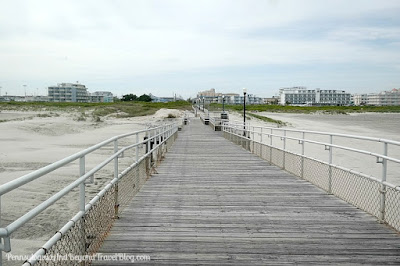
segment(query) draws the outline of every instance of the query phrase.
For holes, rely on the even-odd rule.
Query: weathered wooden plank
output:
[[[274,166],[270,165],[256,156],[229,142],[207,127],[194,120],[182,132],[155,174],[147,182],[131,203],[120,216],[100,251],[106,254],[123,253],[136,255],[147,254],[152,258],[146,265],[240,265],[295,264],[319,265],[324,264],[400,264],[400,238],[398,233],[384,225],[378,223],[374,217],[340,200],[307,182],[296,178]],[[128,265],[130,261],[113,261],[112,265]],[[93,265],[110,265],[110,261],[96,261]]]

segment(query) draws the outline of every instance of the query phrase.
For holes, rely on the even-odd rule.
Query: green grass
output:
[[[101,117],[115,113],[123,113],[118,117],[130,117],[150,115],[154,114],[157,111],[162,108],[185,110],[191,110],[191,103],[184,101],[176,101],[178,102],[160,103],[136,102],[126,102],[104,103],[75,103],[33,102],[10,102],[0,103],[0,110],[38,111],[40,111],[45,109],[49,111],[61,111],[66,110],[79,111],[83,113],[87,111],[93,111],[93,117]]]
[[[251,116],[266,122],[278,124],[276,125],[281,126],[285,126],[288,124],[280,120],[276,120],[268,117],[258,115],[251,113],[246,113],[246,116]]]
[[[268,112],[296,113],[313,113],[318,112],[330,114],[343,114],[352,113],[375,112],[386,112],[391,113],[396,112],[396,113],[400,112],[400,106],[309,106],[305,107],[301,106],[292,106],[270,105],[247,105],[245,109],[249,111]],[[243,111],[243,105],[225,105],[225,109],[239,111]],[[211,104],[210,107],[216,109],[222,109],[222,104]]]
[[[160,109],[165,108],[169,109],[190,110],[191,108],[191,104],[185,101],[177,101],[179,102],[161,103],[135,102],[119,102],[111,105],[105,106],[99,106],[95,107],[93,114],[101,117],[110,114],[119,112],[123,114],[117,115],[120,117],[130,117],[151,115]]]

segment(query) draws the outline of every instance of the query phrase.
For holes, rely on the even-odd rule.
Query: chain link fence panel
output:
[[[270,161],[271,163],[281,168],[283,168],[284,156],[284,152],[281,150],[276,148],[270,147],[270,153],[271,151],[270,158],[271,156]]]
[[[397,190],[389,187],[387,188],[386,189],[386,196],[385,221],[391,226],[400,232],[400,191]]]
[[[329,189],[329,166],[319,161],[308,158],[304,158],[303,171],[303,179],[304,179],[323,189],[326,191],[330,190]]]
[[[400,191],[389,187],[382,191],[382,186],[379,182],[352,171],[330,165],[315,159],[309,158],[290,152],[286,152],[282,150],[263,143],[244,144],[243,139],[228,132],[224,132],[224,137],[229,140],[243,147],[249,147],[253,145],[252,152],[268,162],[277,166],[296,176],[304,179],[326,191],[378,218],[381,214],[380,205],[382,192],[386,195],[385,200],[384,221],[388,224],[400,232]]]
[[[34,265],[56,266],[61,265],[61,266],[68,265],[86,265],[85,261],[81,263],[77,261],[75,262],[68,261],[66,258],[71,254],[84,255],[86,242],[85,244],[84,238],[84,225],[83,227],[84,220],[80,218],[75,224],[67,233],[63,235],[59,241],[48,250],[46,252],[46,256],[55,258],[59,259],[51,259],[47,260],[43,259]]]
[[[332,167],[332,193],[338,197],[355,206],[379,218],[380,198],[380,183],[367,178],[345,170]]]
[[[285,155],[285,170],[299,177],[301,176],[302,162],[302,157],[292,153],[286,152]]]

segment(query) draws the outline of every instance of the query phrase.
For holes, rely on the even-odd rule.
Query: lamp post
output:
[[[204,96],[202,100],[203,100],[203,113],[204,111],[204,107],[205,101]]]
[[[243,103],[244,117],[244,130],[243,135],[246,136],[246,123],[245,125],[246,121],[246,99],[247,89],[245,88],[243,88],[244,99]]]
[[[222,96],[223,106],[223,113],[225,113],[224,108],[225,95]]]

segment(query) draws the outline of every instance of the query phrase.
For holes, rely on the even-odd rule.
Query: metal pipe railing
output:
[[[333,133],[317,131],[301,130],[295,129],[291,129],[272,127],[250,126],[254,129],[258,128],[263,129],[267,129],[281,131],[303,133],[307,133],[319,135],[330,135],[339,137],[354,138],[352,139],[366,140],[378,142],[383,142],[394,145],[400,146],[400,142],[398,141],[391,140],[387,139],[378,138],[363,136],[353,135],[349,134]],[[230,126],[235,126],[235,125],[239,126],[243,126],[243,123],[237,123],[233,124],[226,124]]]
[[[165,143],[169,139],[164,139],[159,145],[155,147],[145,154],[138,160],[122,172],[115,178],[108,183],[85,207],[85,212],[79,212],[65,225],[50,239],[26,262],[23,264],[27,266],[29,265],[33,265],[39,260],[41,256],[45,255],[47,250],[53,246],[56,242],[60,240],[62,236],[72,228],[78,220],[82,218],[99,199],[108,191],[109,191],[112,186],[118,183],[119,179],[127,172],[128,172],[135,167],[142,161],[150,154],[155,151],[158,147]],[[137,143],[126,147],[118,153],[120,154],[129,149],[148,142],[147,138],[146,141],[142,141],[141,143]],[[165,132],[161,132],[152,138],[160,137]],[[112,158],[114,155],[108,158],[112,160]]]
[[[328,166],[327,175],[327,192],[332,194],[332,168],[340,169],[347,172],[356,174],[379,184],[380,184],[379,220],[385,221],[386,199],[387,187],[399,192],[400,186],[387,182],[388,169],[388,161],[400,166],[400,159],[393,156],[388,155],[388,145],[400,146],[400,142],[381,138],[376,138],[345,134],[303,130],[289,129],[266,127],[247,127],[244,133],[243,123],[223,123],[223,131],[231,136],[235,136],[238,139],[245,139],[252,142],[253,152],[255,144],[266,145],[271,147],[269,157],[272,161],[272,148],[283,151],[282,157],[281,167],[286,170],[286,153],[291,153],[301,158],[299,176],[303,179],[304,171],[304,159],[312,159]],[[376,163],[382,164],[381,169],[381,175],[379,179],[372,176],[363,174],[344,167],[333,164],[333,150],[340,150],[365,155],[376,158]],[[335,137],[353,139],[384,144],[382,153],[347,146],[334,144],[332,139]],[[328,152],[328,157],[327,161],[319,160],[309,157],[305,155],[305,143],[323,146]],[[288,140],[296,141],[302,145],[300,154],[295,153],[288,150],[286,142]],[[329,137],[329,142],[318,141],[310,139],[309,135],[321,135]],[[282,140],[281,148],[276,144],[272,142],[273,138],[278,138]],[[294,137],[286,135],[289,132],[301,133],[301,137]],[[270,139],[269,144],[263,142],[266,140],[262,137],[265,136]],[[255,140],[255,135],[258,135],[260,140]],[[370,146],[369,142],[366,147]]]
[[[79,185],[80,189],[79,212],[50,239],[41,250],[37,251],[37,255],[44,254],[42,250],[46,250],[52,245],[60,239],[64,232],[68,231],[75,223],[78,220],[83,217],[86,212],[114,185],[117,184],[119,179],[126,173],[135,167],[142,161],[149,156],[172,136],[177,132],[177,126],[173,124],[172,124],[157,127],[116,136],[56,162],[0,186],[0,201],[1,196],[19,187],[35,180],[63,166],[79,159],[79,169],[80,177],[20,217],[15,220],[5,227],[0,229],[0,238],[3,240],[0,244],[0,250],[7,252],[11,251],[10,235],[32,219],[41,213]],[[108,185],[102,190],[87,204],[85,204],[85,180],[93,178],[96,173],[114,160],[114,177]],[[111,143],[114,143],[114,153],[85,174],[85,156]],[[125,151],[135,148],[135,162],[126,169],[120,173],[118,167],[118,158],[123,156]],[[118,144],[119,139],[125,138],[136,134],[136,142],[128,146],[119,149]],[[139,159],[139,146],[149,145],[146,153]],[[139,141],[139,134],[144,133],[150,136],[143,141]],[[157,144],[150,149],[151,142]],[[118,208],[115,208],[115,215],[118,215]],[[33,258],[32,262],[37,261]],[[119,204],[116,200],[116,206]]]

